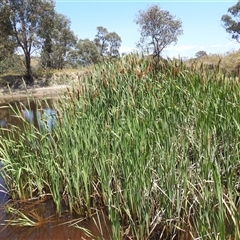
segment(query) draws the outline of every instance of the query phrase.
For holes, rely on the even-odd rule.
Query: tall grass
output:
[[[111,224],[112,239],[210,239],[240,239],[238,202],[240,125],[238,109],[239,105],[239,83],[226,80],[218,71],[203,71],[188,68],[181,62],[165,62],[156,70],[151,62],[135,56],[128,56],[121,60],[96,66],[91,77],[87,76],[81,86],[70,91],[56,106],[59,111],[59,120],[53,131],[40,132],[32,125],[20,131],[18,139],[2,138],[1,150],[2,173],[13,199],[26,199],[43,196],[50,193],[56,205],[57,212],[61,214],[62,200],[69,208],[70,212],[82,216],[89,217],[98,214]],[[98,222],[99,227],[104,221]]]

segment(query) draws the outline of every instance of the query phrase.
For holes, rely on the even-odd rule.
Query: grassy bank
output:
[[[98,214],[110,221],[113,239],[185,239],[189,238],[216,239],[240,239],[238,201],[240,124],[239,123],[239,84],[224,77],[217,68],[212,70],[192,69],[177,61],[163,63],[158,71],[154,70],[152,62],[134,56],[128,56],[121,60],[96,66],[91,76],[85,78],[83,84],[70,93],[57,104],[59,120],[53,132],[40,132],[26,122],[25,131],[19,131],[18,141],[12,140],[12,129],[9,133],[9,138],[1,138],[0,154],[3,165],[2,174],[13,199],[30,199],[50,194],[56,205],[56,210],[60,215],[62,200],[72,213],[87,217]]]

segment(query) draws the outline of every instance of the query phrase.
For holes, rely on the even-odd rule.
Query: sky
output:
[[[177,19],[182,20],[183,35],[179,36],[177,44],[168,46],[163,52],[163,57],[189,58],[194,57],[197,52],[202,50],[207,52],[207,54],[223,54],[240,49],[240,44],[231,39],[231,35],[224,30],[221,20],[222,15],[227,14],[228,9],[237,3],[237,0],[200,0],[174,0],[164,0],[160,1],[140,0],[139,1],[133,0],[102,0],[55,0],[55,8],[57,12],[66,15],[71,21],[71,28],[79,40],[87,38],[93,40],[97,32],[96,27],[103,26],[110,32],[115,32],[121,37],[122,41],[120,53],[129,53],[136,49],[136,44],[140,38],[139,26],[134,21],[139,10],[145,10],[153,4],[158,4],[162,10],[166,10]]]

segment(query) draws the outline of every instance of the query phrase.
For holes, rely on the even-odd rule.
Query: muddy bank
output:
[[[37,99],[42,98],[40,99],[47,98],[56,98],[68,91],[67,90],[67,87],[72,87],[68,85],[54,85],[56,86],[42,87],[34,87],[23,89],[0,89],[0,104],[15,101],[21,101],[29,97],[32,99]]]
[[[18,77],[19,78],[10,77],[11,80],[8,79],[8,76],[0,77],[0,104],[15,101],[21,101],[27,97],[39,99],[48,98],[56,98],[68,91],[67,90],[67,87],[72,88],[72,86],[77,85],[82,82],[83,78],[91,73],[90,69],[87,68],[83,70],[76,70],[59,72],[52,74],[50,78],[43,77],[35,79],[34,86],[26,86],[24,83],[22,78]]]

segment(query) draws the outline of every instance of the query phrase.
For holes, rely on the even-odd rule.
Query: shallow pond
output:
[[[16,116],[19,115],[24,118],[29,122],[35,125],[35,127],[39,128],[40,130],[43,126],[43,120],[44,118],[47,122],[47,127],[52,128],[54,119],[56,119],[56,114],[57,114],[55,109],[53,109],[53,100],[49,100],[45,101],[41,101],[21,102],[14,102],[6,104],[1,104],[0,107],[0,127],[2,128],[6,128],[11,125],[17,126],[21,127],[22,123],[20,118]]]
[[[21,209],[25,209],[26,212],[33,212],[38,219],[39,226],[31,227],[6,226],[6,220],[11,219],[12,215],[7,213],[5,210],[6,205],[9,200],[6,191],[6,187],[2,178],[0,176],[0,239],[26,239],[24,240],[36,239],[95,239],[92,237],[88,237],[85,232],[75,227],[69,227],[69,224],[63,224],[72,221],[78,221],[77,216],[74,220],[66,210],[60,217],[55,215],[55,207],[52,201],[48,200],[41,202],[35,202],[21,203]],[[18,126],[21,128],[22,125],[20,117],[16,117],[16,110],[21,106],[20,114],[30,123],[35,125],[39,130],[46,128],[51,131],[57,118],[56,110],[53,107],[53,100],[46,100],[48,101],[26,103],[21,104],[18,102],[13,102],[9,104],[0,104],[0,128],[7,129],[12,125]],[[82,221],[78,226],[88,229],[97,239],[111,239],[109,231],[110,228],[105,225],[103,220],[101,228],[95,225],[95,221],[92,219],[87,221]],[[4,134],[3,130],[0,134]]]

